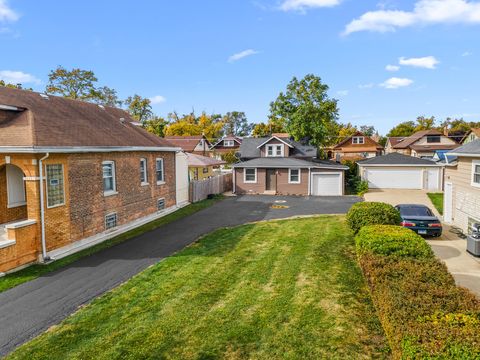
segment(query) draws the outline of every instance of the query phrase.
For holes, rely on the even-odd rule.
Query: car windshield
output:
[[[402,216],[433,216],[432,212],[428,208],[424,207],[400,207],[400,212]]]

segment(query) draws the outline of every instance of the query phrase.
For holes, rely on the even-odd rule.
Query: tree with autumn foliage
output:
[[[287,133],[286,127],[286,123],[284,119],[274,117],[270,117],[267,123],[259,123],[254,126],[252,132],[252,136],[257,137],[267,137],[274,133]]]
[[[222,135],[222,131],[224,124],[222,121],[220,116],[216,115],[209,115],[204,112],[198,117],[193,113],[181,116],[175,113],[169,114],[169,124],[165,130],[165,136],[181,136],[204,135],[210,140],[214,140],[220,138]]]

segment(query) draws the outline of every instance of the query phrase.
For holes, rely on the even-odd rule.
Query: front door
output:
[[[276,191],[277,180],[276,175],[276,169],[267,169],[266,172],[266,190],[269,191]]]

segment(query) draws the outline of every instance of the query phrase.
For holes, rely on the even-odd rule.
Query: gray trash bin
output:
[[[472,226],[472,234],[467,237],[467,252],[475,256],[480,257],[480,224],[476,223]]]

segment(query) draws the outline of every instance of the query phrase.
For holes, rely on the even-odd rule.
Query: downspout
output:
[[[43,165],[43,161],[49,157],[49,153],[46,153],[44,157],[39,160],[39,170],[40,192],[40,204],[41,226],[41,239],[42,253],[43,261],[46,262],[50,260],[50,258],[47,254],[46,242],[45,231],[45,221],[44,198],[44,192]]]
[[[236,192],[236,168],[233,168],[233,175],[232,179],[233,183],[233,189],[232,193],[235,194]]]
[[[309,197],[311,194],[311,168],[308,168],[308,191],[307,193]]]

